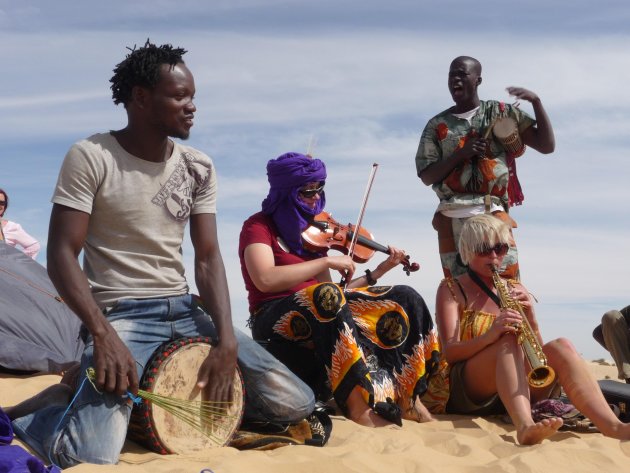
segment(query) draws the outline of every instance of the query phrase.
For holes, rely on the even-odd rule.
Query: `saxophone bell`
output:
[[[543,388],[549,386],[555,379],[555,372],[550,366],[544,365],[533,369],[529,372],[528,377],[528,384],[533,387],[538,388]]]

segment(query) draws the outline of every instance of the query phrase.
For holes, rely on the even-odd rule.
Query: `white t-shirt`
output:
[[[181,249],[186,224],[191,214],[216,213],[216,173],[211,158],[193,148],[175,142],[171,156],[166,162],[156,163],[140,159],[126,152],[110,133],[94,135],[73,145],[67,154],[61,169],[52,202],[91,214],[84,248],[84,260],[83,269],[91,286],[93,295],[100,307],[106,307],[123,298],[145,298],[187,294],[188,287],[184,274]]]

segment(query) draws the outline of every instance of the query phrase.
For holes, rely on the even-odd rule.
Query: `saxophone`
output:
[[[528,373],[528,382],[531,387],[542,388],[551,384],[555,378],[555,373],[553,369],[547,365],[547,359],[537,338],[524,312],[522,305],[510,295],[508,289],[503,283],[495,267],[492,271],[493,282],[498,294],[502,308],[514,309],[520,313],[522,320],[517,335],[517,339],[522,348],[532,370]]]

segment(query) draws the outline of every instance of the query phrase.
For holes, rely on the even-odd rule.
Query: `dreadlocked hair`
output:
[[[142,48],[127,48],[130,52],[123,61],[116,65],[113,76],[110,80],[113,100],[116,105],[121,103],[125,105],[130,101],[133,87],[138,86],[151,88],[156,85],[160,77],[160,65],[165,64],[172,66],[183,62],[182,56],[188,51],[182,48],[175,48],[169,44],[157,46],[148,39]]]

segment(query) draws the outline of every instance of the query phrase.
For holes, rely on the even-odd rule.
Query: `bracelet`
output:
[[[377,284],[377,279],[375,279],[372,275],[371,271],[368,269],[366,269],[365,272],[366,277],[368,284],[368,285],[372,286],[376,284]]]

